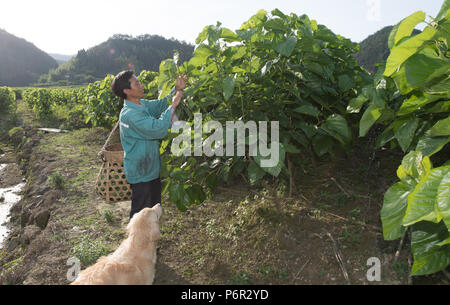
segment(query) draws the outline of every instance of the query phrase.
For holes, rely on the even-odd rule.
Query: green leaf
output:
[[[445,0],[436,18],[436,21],[439,21],[446,16],[447,13],[450,8],[450,0]]]
[[[442,112],[448,113],[446,112],[450,113],[450,100],[446,100],[448,101],[442,101],[435,103],[432,107],[427,109],[426,111],[429,113],[444,113]]]
[[[345,92],[355,87],[355,84],[351,77],[349,75],[343,74],[345,75],[340,75],[338,78],[338,85],[341,92]]]
[[[442,242],[448,239],[449,235],[447,228],[443,223],[436,224],[428,222],[420,222],[413,226],[411,242],[411,247],[413,255],[414,263],[411,271],[411,275],[425,275],[434,273],[444,269],[450,264],[450,245],[440,246]]]
[[[284,56],[289,57],[292,53],[296,46],[298,40],[297,37],[293,36],[291,36],[275,45],[274,49],[280,54]]]
[[[383,206],[380,213],[382,224],[383,231],[383,235],[385,240],[394,240],[398,238],[402,237],[407,228],[402,225],[402,221],[406,212],[408,195],[413,191],[414,187],[411,185],[403,181],[400,181],[390,187],[384,195]]]
[[[190,60],[189,64],[193,64],[194,66],[198,66],[203,63],[206,63],[206,59],[212,55],[214,55],[214,50],[209,47],[206,45],[202,44],[202,45],[197,46],[194,52],[194,57]],[[194,60],[195,62],[195,63],[193,62]]]
[[[403,102],[400,108],[397,113],[398,117],[399,116],[407,115],[416,110],[420,108],[441,98],[440,96],[432,95],[430,95],[425,93],[423,94],[417,95],[413,95],[408,99]]]
[[[322,124],[321,128],[340,142],[345,145],[351,142],[352,138],[352,134],[350,129],[345,118],[338,114],[333,114],[327,118],[325,122]]]
[[[416,147],[415,150],[420,152],[425,156],[431,156],[436,153],[440,151],[446,144],[450,142],[450,137],[432,137],[425,135],[420,138]]]
[[[437,245],[442,247],[442,246],[450,244],[450,237],[448,238],[443,241],[438,243]]]
[[[425,20],[426,15],[423,11],[419,11],[415,13],[404,19],[395,26],[394,27],[389,35],[388,44],[389,49],[392,49],[401,39],[405,37],[410,36],[417,24]]]
[[[401,65],[398,71],[397,71],[391,75],[391,76],[394,81],[396,85],[396,86],[402,95],[406,95],[412,91],[415,90],[409,86],[408,86],[405,74],[405,69],[404,65]]]
[[[265,176],[265,171],[260,168],[255,161],[252,160],[249,165],[247,169],[247,172],[250,184],[253,185],[254,185]]]
[[[386,64],[386,68],[384,74],[386,76],[391,76],[406,60],[417,52],[423,47],[424,43],[433,38],[436,32],[434,28],[430,27],[426,27],[423,32],[408,39],[393,48],[387,60]]]
[[[253,157],[253,158],[258,166],[264,171],[272,175],[273,176],[278,177],[284,165],[285,155],[285,151],[284,146],[280,143],[276,142],[272,142],[271,145],[278,145],[279,147],[279,158],[276,165],[272,167],[263,167],[261,161],[271,159],[268,157],[263,157],[260,155],[258,150],[258,155]]]
[[[170,173],[170,177],[174,179],[183,181],[183,182],[189,179],[189,175],[191,175],[187,172],[185,172],[179,169]]]
[[[230,42],[240,41],[239,36],[235,33],[229,29],[224,27],[222,27],[221,30],[220,38],[223,38],[225,41]]]
[[[248,41],[250,41],[257,31],[257,28],[252,28],[250,29],[246,29],[236,30],[236,34],[243,40]]]
[[[377,139],[376,146],[377,149],[383,146],[387,143],[394,139],[395,139],[394,130],[393,132],[392,128],[386,128],[382,133]]]
[[[317,127],[311,124],[307,123],[303,121],[298,121],[294,122],[294,124],[296,127],[301,129],[308,139],[310,139],[317,134]]]
[[[233,176],[236,176],[240,174],[245,168],[245,162],[240,158],[239,157],[233,166],[232,170]]]
[[[244,30],[246,30],[252,28],[254,28],[263,23],[267,20],[267,11],[261,9],[246,22],[242,24],[241,28],[239,29]]]
[[[320,112],[317,108],[312,105],[308,103],[309,104],[306,104],[294,109],[294,111],[300,113],[308,115],[315,117],[318,117],[320,113]]]
[[[218,185],[218,179],[216,174],[215,173],[211,173],[206,177],[205,181],[207,185],[210,189],[215,189]]]
[[[359,96],[350,100],[349,104],[346,110],[347,113],[359,113],[364,104],[369,100],[369,99],[362,94],[359,95]]]
[[[381,114],[381,109],[376,106],[375,104],[371,104],[366,110],[363,115],[361,119],[360,124],[359,136],[361,137],[365,136],[374,123],[380,118]]]
[[[415,131],[417,130],[419,123],[419,119],[415,117],[412,117],[407,121],[402,124],[395,130],[394,134],[402,149],[405,153],[407,151],[414,137]]]
[[[444,176],[442,179],[437,191],[437,205],[440,213],[443,218],[444,222],[450,232],[450,171],[448,171]]]
[[[411,151],[405,156],[404,156],[401,164],[399,169],[411,178],[415,180],[417,183],[431,171],[432,165],[429,157],[423,156],[422,153],[415,151]],[[404,176],[398,175],[401,180],[404,180]]]
[[[170,201],[174,202],[179,210],[181,211],[185,211],[188,209],[189,205],[189,198],[184,188],[184,185],[175,183],[176,184],[171,184],[169,188],[169,195]]]
[[[405,63],[405,73],[407,82],[410,87],[415,88],[419,88],[423,86],[435,78],[439,77],[445,74],[447,75],[450,68],[448,60],[444,60],[440,58],[434,54],[413,54]]]
[[[433,137],[438,136],[450,136],[450,116],[446,117],[448,118],[438,121],[427,133],[428,135]]]
[[[286,15],[282,13],[279,9],[275,9],[271,11],[271,13],[273,16],[277,16],[284,19],[284,18],[288,17]]]
[[[442,219],[437,203],[438,188],[444,177],[450,170],[450,166],[445,167],[440,167],[432,170],[418,183],[413,192],[408,198],[408,205],[403,224],[408,226],[423,220],[439,223]]]
[[[430,86],[425,86],[424,91],[425,92],[431,94],[444,94],[449,92],[450,84],[450,76],[448,76],[448,77],[435,84],[433,84]]]
[[[283,143],[283,147],[284,146],[286,152],[289,153],[296,154],[301,153],[301,150],[294,145],[286,143]]]
[[[203,190],[202,186],[198,184],[193,184],[195,185],[190,186],[185,190],[188,195],[190,202],[191,206],[193,204],[197,205],[202,203],[206,198],[206,195]]]
[[[333,142],[332,138],[327,135],[324,135],[319,133],[312,139],[313,148],[316,154],[320,157],[325,154],[331,151],[333,147]]]
[[[264,25],[264,27],[268,30],[273,30],[286,31],[286,26],[282,20],[282,19],[275,18],[267,21]]]
[[[224,79],[222,84],[223,90],[223,94],[225,101],[228,101],[233,94],[235,86],[235,78],[231,76],[229,76]]]

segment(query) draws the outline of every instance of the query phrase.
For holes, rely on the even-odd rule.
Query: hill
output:
[[[356,58],[359,65],[363,67],[368,71],[373,74],[375,74],[377,70],[375,64],[386,61],[390,53],[388,45],[388,39],[393,26],[388,26],[367,37],[366,39],[359,43],[360,47],[360,52],[356,53]],[[422,31],[417,30],[413,30],[413,36],[419,33]]]
[[[117,34],[108,39],[107,41],[87,50],[81,49],[77,55],[57,68],[52,70],[47,75],[42,75],[38,82],[43,83],[78,84],[91,82],[95,80],[102,79],[108,74],[116,74],[121,71],[127,69],[132,69],[138,73],[143,70],[147,70],[158,71],[160,62],[165,59],[172,57],[174,49],[179,51],[181,63],[189,58],[193,55],[194,46],[174,39],[167,39],[161,36],[155,35],[143,35],[135,37],[127,35],[123,35]]]
[[[54,59],[31,43],[21,38],[15,36],[9,33],[4,30],[0,29],[0,86],[25,86],[37,81],[40,75],[47,73],[51,69],[57,68],[58,64]]]
[[[76,55],[66,55],[53,53],[49,53],[49,55],[55,59],[58,63],[59,64],[61,64],[68,61]]]

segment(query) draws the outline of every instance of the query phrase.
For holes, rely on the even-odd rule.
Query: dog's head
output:
[[[151,241],[155,241],[160,238],[159,221],[162,215],[162,208],[159,203],[151,208],[146,208],[142,209],[139,213],[134,214],[127,227],[127,229],[129,236],[137,240],[139,243],[144,245]]]

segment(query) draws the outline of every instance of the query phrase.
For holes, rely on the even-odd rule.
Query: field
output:
[[[450,163],[449,157],[450,129],[448,34],[449,2],[445,1],[441,11],[420,34],[412,35],[414,27],[427,19],[424,12],[416,12],[398,23],[389,36],[390,55],[374,76],[358,66],[352,55],[359,46],[308,17],[261,10],[235,31],[216,25],[206,26],[198,37],[194,57],[180,64],[178,54],[162,62],[158,72],[144,71],[137,76],[144,87],[144,97],[150,99],[163,98],[172,90],[178,75],[186,74],[190,77],[183,102],[176,111],[180,119],[195,123],[196,114],[202,114],[202,131],[210,124],[225,126],[226,122],[278,122],[279,129],[270,131],[270,140],[276,133],[280,138],[270,143],[281,152],[273,167],[262,166],[266,160],[260,148],[251,154],[252,138],[245,135],[245,155],[175,155],[169,148],[179,134],[172,129],[160,143],[164,216],[155,284],[448,284],[448,267],[450,263]],[[112,74],[86,87],[14,90],[0,87],[1,137],[2,163],[17,164],[21,171],[10,169],[2,183],[8,185],[24,176],[27,182],[22,199],[12,210],[11,227],[13,231],[0,255],[0,282],[7,284],[69,284],[67,259],[77,257],[84,268],[115,249],[126,236],[130,201],[107,205],[94,189],[101,162],[98,155],[124,103],[111,92]],[[51,133],[39,131],[39,127],[61,128],[69,132]],[[201,140],[211,147],[211,139],[204,133]],[[195,136],[189,132],[187,138],[194,142]]]

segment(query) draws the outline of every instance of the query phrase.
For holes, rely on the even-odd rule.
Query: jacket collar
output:
[[[124,100],[124,106],[131,108],[138,109],[136,110],[141,110],[141,111],[145,109],[142,105],[143,104],[139,105],[138,105],[134,103],[127,100]]]

